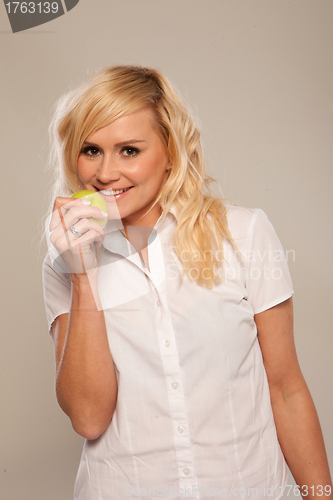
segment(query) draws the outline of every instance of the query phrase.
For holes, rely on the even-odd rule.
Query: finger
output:
[[[65,222],[64,217],[62,223],[58,225],[50,235],[50,240],[53,246],[61,253],[65,252],[67,250],[76,245],[76,240],[80,239],[82,242],[82,237],[85,233],[89,232],[89,240],[98,240],[100,238],[104,239],[104,231],[101,225],[95,221],[90,219],[81,219],[77,222],[75,217],[75,223],[73,224],[67,221]],[[71,231],[70,227],[74,227],[77,232],[82,234],[78,236]],[[87,239],[85,237],[85,242]],[[68,230],[65,229],[68,227]]]
[[[65,217],[62,212],[66,206],[67,208],[69,204],[68,203],[58,208],[59,218],[60,216],[61,225],[66,237],[67,243],[69,250],[71,246],[71,241],[68,232],[67,227],[71,228],[71,220],[74,219],[78,212],[81,216],[85,215],[83,208],[79,206],[79,210],[72,209],[71,216],[68,221],[69,222],[65,221]],[[91,220],[87,228],[87,219],[78,219],[78,221],[83,220],[83,230],[82,234],[85,234],[90,229],[93,224],[97,224],[97,228],[100,227],[98,224]],[[98,211],[96,215],[98,217],[106,217],[100,209],[97,209]],[[75,238],[78,236],[71,231]],[[94,209],[96,207],[90,207]]]
[[[77,224],[81,220],[91,220],[92,224],[89,228],[95,226],[93,225],[98,223],[91,219],[103,220],[106,216],[106,212],[102,212],[99,208],[82,205],[77,207],[73,206],[70,210],[66,210],[65,216],[62,211],[64,207],[60,207],[60,212],[55,212],[51,220],[49,228],[51,233],[51,238],[53,245],[56,240],[72,226]],[[100,224],[94,227],[101,230],[102,228]]]
[[[59,209],[60,208],[64,208],[62,209],[67,210],[74,206],[89,205],[92,203],[88,200],[84,198],[59,197],[57,197],[54,202],[53,211],[55,211]]]
[[[67,246],[65,235],[57,242],[58,244],[57,248],[60,258],[62,258],[66,266],[69,273],[83,273],[82,260],[83,258],[85,263],[84,269],[87,271],[97,267],[97,249],[94,244],[96,240],[100,240],[101,236],[93,230],[86,233],[86,234],[79,238],[74,237],[70,231],[68,236],[71,240],[71,245],[70,250]]]
[[[70,243],[72,248],[74,248],[81,244],[88,244],[90,245],[96,241],[100,241],[101,237],[100,233],[92,229],[93,230],[89,230],[83,234],[79,237],[75,237],[70,231],[69,233]]]
[[[76,225],[80,220],[87,219],[91,220],[92,219],[102,220],[106,218],[108,214],[97,207],[89,206],[82,206],[80,207],[74,207],[67,211],[67,213],[63,215],[63,220],[65,224],[67,229],[72,225]]]
[[[61,224],[62,227],[67,241],[68,248],[72,247],[71,246],[70,241],[67,230],[66,225],[64,221],[63,215],[62,212],[62,207],[59,207],[57,210],[60,218]]]
[[[99,223],[94,220],[83,218],[71,225],[69,228],[74,227],[76,231],[77,231],[82,234],[90,230],[94,230],[98,233],[103,237],[104,235],[104,231],[102,227]]]
[[[64,216],[69,209],[73,207],[77,207],[90,205],[90,201],[85,199],[74,199],[67,197],[56,197],[53,207],[53,211],[50,223],[49,228],[51,232],[54,230],[57,225],[61,223],[61,216]]]
[[[96,238],[94,241],[95,246],[97,249],[101,248],[102,244],[103,244],[104,236],[103,234],[103,237]]]

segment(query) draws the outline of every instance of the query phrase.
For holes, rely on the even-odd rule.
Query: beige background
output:
[[[300,361],[320,416],[331,467],[333,463],[332,340],[332,228],[333,36],[333,0],[154,0],[82,0],[70,13],[45,25],[15,35],[11,33],[4,6],[0,4],[1,124],[1,290],[1,437],[0,490],[2,500],[70,500],[82,444],[58,406],[54,394],[54,364],[52,343],[48,336],[42,294],[41,267],[46,245],[39,245],[41,224],[47,205],[52,178],[46,167],[48,151],[47,130],[52,105],[61,94],[104,66],[125,63],[143,64],[159,68],[169,76],[200,120],[210,172],[219,179],[224,195],[241,205],[264,208],[287,250],[295,250],[295,260],[288,258],[295,289],[295,334]]]

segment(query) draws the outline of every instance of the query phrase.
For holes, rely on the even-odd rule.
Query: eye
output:
[[[98,148],[91,146],[86,146],[81,149],[80,154],[83,154],[90,157],[97,156],[99,153],[100,155],[100,150]]]
[[[133,157],[139,154],[140,151],[136,148],[128,146],[126,146],[121,149],[121,154],[125,157]]]

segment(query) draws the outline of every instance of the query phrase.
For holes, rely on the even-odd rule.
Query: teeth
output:
[[[100,192],[107,196],[120,194],[129,189],[131,188],[124,188],[126,189],[116,190],[111,189],[109,190],[101,190]]]

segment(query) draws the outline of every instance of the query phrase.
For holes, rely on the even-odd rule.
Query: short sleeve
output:
[[[246,253],[246,286],[248,293],[247,299],[252,306],[255,314],[259,313],[276,305],[289,298],[294,293],[293,286],[284,250],[282,245],[273,227],[264,211],[260,209],[254,209],[254,214],[252,218],[249,230]]]
[[[71,282],[69,274],[60,272],[55,270],[52,264],[53,260],[49,251],[44,260],[43,267],[43,285],[44,297],[46,312],[49,328],[50,328],[54,320],[61,314],[67,313],[70,311],[71,301]]]

